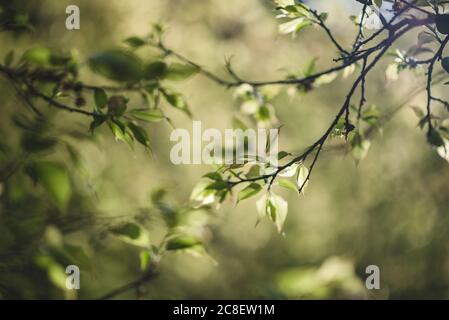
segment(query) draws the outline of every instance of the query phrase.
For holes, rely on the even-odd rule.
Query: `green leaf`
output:
[[[306,19],[301,17],[302,18],[297,18],[293,20],[283,23],[279,25],[279,33],[284,34],[293,33],[293,35],[300,31],[304,28],[311,25],[313,23],[312,22]]]
[[[96,106],[99,109],[101,109],[105,107],[108,101],[108,98],[106,93],[105,90],[101,89],[102,88],[98,88],[94,90],[94,98]]]
[[[37,162],[26,168],[28,173],[33,179],[44,187],[51,196],[55,199],[59,206],[61,210],[65,210],[70,199],[71,195],[71,186],[69,176],[65,168],[61,165],[55,163],[49,162]]]
[[[109,50],[96,54],[89,59],[89,65],[92,70],[93,71],[109,79],[119,81],[139,81],[142,75],[142,62],[136,55],[130,52],[121,50]]]
[[[304,76],[307,76],[305,77],[312,75],[314,73],[315,73],[316,68],[316,64],[317,58],[314,58],[310,60],[305,68],[304,72]]]
[[[446,57],[442,59],[441,63],[444,70],[449,73],[449,57]]]
[[[147,250],[142,250],[139,255],[140,263],[140,267],[142,271],[146,270],[150,264],[151,260],[151,253]]]
[[[288,210],[288,202],[286,201],[280,196],[273,193],[262,196],[256,203],[257,208],[259,217],[259,221],[263,217],[269,217],[275,224],[279,233],[281,233],[287,216]]]
[[[217,172],[210,172],[206,174],[202,177],[206,177],[212,180],[217,181],[221,181],[223,180],[221,175]]]
[[[126,142],[127,140],[125,136],[126,133],[124,129],[115,122],[113,121],[108,121],[108,125],[109,125],[111,131],[116,139],[116,140],[120,140]]]
[[[96,115],[90,125],[90,131],[93,133],[95,130],[97,128],[103,124],[107,120],[107,116],[100,115]]]
[[[45,47],[35,47],[30,49],[29,49],[23,54],[22,59],[24,61],[30,63],[42,65],[46,65],[49,64],[51,59],[52,53],[50,49]]]
[[[233,117],[232,120],[232,125],[233,129],[239,129],[244,130],[244,131],[248,129],[248,126],[242,121],[238,118],[237,117]]]
[[[372,105],[367,108],[364,109],[362,115],[362,119],[366,122],[372,125],[375,125],[378,121],[380,119],[380,115],[381,115],[380,111],[376,105]]]
[[[298,193],[298,188],[295,184],[295,183],[290,180],[286,179],[279,179],[277,182],[279,186],[280,186],[287,189],[295,192]]]
[[[141,247],[150,248],[150,238],[148,233],[146,229],[139,225],[133,222],[127,222],[120,225],[110,228],[110,232],[117,236],[121,240],[129,244]]]
[[[256,117],[257,119],[258,120],[263,122],[268,121],[270,120],[271,114],[269,109],[266,105],[261,105],[257,111]]]
[[[171,63],[173,64],[170,64],[165,75],[165,79],[176,81],[179,81],[184,80],[198,73],[199,72],[199,68],[193,65],[189,64]]]
[[[128,45],[133,48],[138,48],[146,44],[145,40],[139,37],[135,36],[131,37],[130,37],[124,40],[124,42]]]
[[[351,145],[352,147],[351,154],[356,161],[357,162],[363,160],[366,156],[368,152],[371,145],[370,141],[364,138],[363,137],[359,132],[355,132],[351,140]]]
[[[449,34],[449,14],[437,14],[436,17],[436,26],[438,31],[443,34]]]
[[[280,172],[279,175],[281,177],[292,177],[296,174],[298,166],[298,164],[294,163]]]
[[[187,249],[198,245],[201,245],[201,241],[197,238],[193,236],[185,235],[181,235],[183,236],[178,236],[169,240],[166,245],[166,250],[170,251]]]
[[[130,238],[131,239],[136,239],[140,236],[140,232],[141,232],[140,228],[137,224],[133,223],[126,223],[122,225],[121,225],[111,228],[111,232],[117,235],[125,236]]]
[[[34,133],[25,133],[21,138],[21,146],[25,152],[35,153],[45,151],[53,147],[57,144],[57,140],[53,138],[45,137],[40,136]]]
[[[308,176],[309,172],[308,168],[304,166],[300,166],[299,170],[298,171],[297,182],[298,188],[302,188],[302,192],[303,194],[308,183]]]
[[[432,145],[432,146],[439,147],[443,146],[445,144],[443,139],[440,134],[435,128],[431,127],[428,132],[427,135],[427,139],[428,143]]]
[[[219,190],[228,189],[229,187],[227,182],[225,181],[220,181],[222,180],[218,181],[217,181],[210,184],[205,188],[208,190]]]
[[[262,188],[259,184],[255,183],[252,183],[239,192],[238,197],[238,202],[251,197],[255,195],[259,192],[260,192]]]
[[[183,111],[188,115],[191,116],[191,113],[188,107],[187,103],[182,95],[178,93],[174,92],[168,92],[167,90],[163,90],[162,92],[167,102],[174,107]]]
[[[11,66],[14,59],[14,52],[12,49],[11,52],[10,50],[6,56],[5,56],[4,60],[4,64],[6,67],[10,67]]]
[[[130,122],[128,125],[131,130],[133,134],[135,139],[140,143],[146,147],[149,147],[150,145],[150,141],[148,136],[145,130],[141,127]]]
[[[144,73],[143,71],[144,77],[145,79],[150,80],[160,79],[164,77],[166,73],[168,68],[166,63],[162,61],[157,61],[149,64],[144,67]]]
[[[260,166],[258,165],[252,165],[246,175],[247,178],[255,178],[260,176],[261,175],[260,170]]]
[[[129,112],[134,118],[147,122],[159,122],[165,118],[161,110],[157,109],[134,109]]]
[[[284,151],[280,151],[278,154],[278,160],[281,160],[286,157],[291,155],[291,153]]]

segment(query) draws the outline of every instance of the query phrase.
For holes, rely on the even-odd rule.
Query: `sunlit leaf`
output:
[[[296,164],[293,164],[288,167],[280,172],[279,175],[281,177],[291,177],[295,175],[298,167],[298,164],[294,163]]]
[[[297,182],[298,188],[302,188],[301,192],[304,193],[307,185],[308,183],[308,178],[309,172],[308,168],[304,166],[300,166],[299,170],[298,171]]]
[[[191,116],[191,113],[188,107],[187,103],[184,98],[180,93],[163,90],[162,92],[167,102],[174,107],[186,113],[187,115]]]
[[[134,109],[129,112],[134,118],[147,122],[159,122],[165,118],[165,117],[160,109]]]
[[[262,188],[259,184],[255,183],[252,183],[246,187],[238,193],[238,202],[251,197],[255,195],[259,192],[260,192]]]
[[[170,251],[187,249],[200,244],[202,243],[197,237],[186,235],[182,235],[176,237],[169,240],[166,245],[166,249]]]
[[[22,58],[25,62],[43,65],[49,64],[51,59],[52,53],[50,49],[45,47],[35,47],[30,49],[29,49],[23,54]]]
[[[279,186],[280,186],[287,189],[295,192],[298,193],[298,188],[296,184],[290,180],[286,179],[279,179],[277,182]]]

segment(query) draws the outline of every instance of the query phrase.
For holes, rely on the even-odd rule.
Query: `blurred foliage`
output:
[[[90,299],[102,297],[125,284],[135,282],[134,290],[121,292],[120,298],[164,299],[197,298],[348,299],[449,298],[448,169],[442,133],[430,131],[425,138],[419,128],[425,126],[425,95],[413,94],[424,77],[405,48],[415,47],[415,55],[429,39],[405,38],[373,74],[366,89],[370,102],[352,127],[340,120],[331,133],[334,143],[324,150],[312,183],[308,184],[309,169],[303,163],[287,167],[275,186],[276,193],[255,197],[263,188],[259,183],[248,184],[233,196],[222,182],[227,171],[214,171],[206,166],[175,166],[170,163],[170,130],[174,127],[191,128],[192,119],[200,119],[211,128],[283,126],[280,138],[282,150],[302,150],[326,129],[326,125],[331,122],[356,67],[281,90],[274,85],[257,90],[243,83],[230,92],[198,75],[202,66],[225,78],[238,69],[244,79],[265,79],[306,77],[332,65],[335,50],[320,29],[311,28],[308,13],[299,8],[275,19],[274,6],[269,0],[69,1],[14,1],[0,1],[1,30],[3,66],[14,72],[15,79],[32,79],[32,85],[1,79],[2,106],[0,156],[0,297],[20,299]],[[357,11],[353,1],[313,1],[336,35],[348,47],[358,31],[349,17]],[[65,7],[70,4],[79,5],[82,18],[80,31],[65,30]],[[367,291],[364,284],[366,266],[374,264],[381,268],[381,290]],[[81,290],[73,291],[65,289],[65,268],[72,263],[81,268]],[[197,67],[170,55],[169,49],[150,46],[163,35],[165,44],[202,65]],[[260,175],[270,167],[245,168],[245,176]],[[51,103],[48,98],[73,105],[70,110]],[[123,86],[127,94],[107,89]],[[434,118],[440,132],[446,123]],[[264,220],[258,221],[261,216],[268,216],[277,227]],[[398,114],[389,121],[381,121],[392,112]],[[292,155],[285,151],[279,158],[290,159]],[[167,21],[168,30],[157,21]],[[433,89],[444,97],[444,89]],[[435,152],[428,147],[426,139],[434,146]],[[220,210],[210,204],[220,202]],[[298,199],[298,185],[303,193]],[[34,109],[39,97],[39,110]]]

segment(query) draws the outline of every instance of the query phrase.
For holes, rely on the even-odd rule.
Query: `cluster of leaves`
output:
[[[151,204],[148,208],[140,208],[141,214],[137,215],[133,221],[127,221],[113,224],[104,229],[105,235],[111,235],[120,240],[139,249],[139,254],[140,264],[142,271],[146,271],[150,269],[155,269],[165,255],[169,253],[180,253],[189,254],[198,257],[204,257],[213,263],[216,263],[207,253],[205,245],[209,238],[208,224],[210,223],[210,215],[207,208],[196,208],[189,206],[184,206],[178,207],[170,204],[164,199],[166,192],[163,188],[152,193],[151,198]],[[149,214],[153,214],[151,220],[154,221],[156,212],[161,217],[165,224],[165,231],[162,237],[152,236],[151,228],[155,228],[154,224],[148,224]]]
[[[0,3],[0,31],[12,31],[16,32],[32,30],[32,26],[29,21],[29,16],[25,13],[19,11],[11,4]]]
[[[276,226],[278,231],[282,233],[283,227],[288,211],[288,202],[284,199],[272,189],[272,185],[291,191],[299,195],[300,189],[303,194],[308,182],[309,172],[308,168],[303,164],[292,162],[291,154],[281,150],[278,155],[279,160],[283,160],[284,165],[275,166],[271,163],[267,161],[249,161],[244,164],[226,166],[219,166],[216,171],[209,172],[203,178],[194,188],[190,198],[194,205],[199,208],[204,207],[209,207],[214,204],[220,205],[228,197],[232,197],[236,205],[241,201],[248,199],[257,195],[267,187],[268,191],[260,197],[256,204],[258,215],[257,225],[262,218],[266,217],[273,221]],[[234,187],[241,184],[243,186],[234,194]],[[237,178],[236,182],[231,182],[232,178]],[[277,178],[275,181],[273,178],[274,173]]]
[[[235,98],[239,103],[241,113],[251,118],[258,127],[273,127],[279,124],[273,103],[280,90],[278,85],[286,85],[289,94],[304,94],[335,80],[341,71],[343,78],[349,78],[358,68],[361,72],[340,111],[326,133],[300,155],[294,155],[282,150],[278,155],[279,164],[247,155],[246,163],[217,166],[196,185],[191,194],[189,206],[180,207],[171,206],[164,199],[164,191],[153,193],[151,206],[143,209],[143,214],[157,210],[165,223],[165,233],[160,239],[152,234],[147,214],[136,215],[135,219],[106,225],[103,232],[139,249],[140,264],[143,271],[153,270],[167,252],[185,252],[197,255],[207,255],[204,245],[208,239],[207,227],[209,220],[208,209],[214,204],[218,205],[231,198],[237,203],[265,192],[256,203],[259,219],[266,217],[272,221],[281,234],[288,212],[288,203],[275,188],[283,188],[298,194],[304,193],[314,166],[328,137],[343,138],[355,160],[360,161],[366,156],[371,144],[370,132],[381,130],[381,111],[374,105],[365,106],[365,79],[372,66],[368,63],[371,54],[381,49],[386,51],[394,42],[395,29],[390,25],[390,38],[370,48],[359,49],[365,45],[362,25],[366,12],[356,21],[359,31],[352,53],[343,49],[325,23],[328,14],[316,12],[301,1],[277,0],[278,18],[287,20],[279,25],[280,34],[295,34],[312,24],[323,28],[339,51],[341,65],[324,72],[317,71],[316,59],[312,59],[301,72],[288,74],[285,79],[266,83],[243,81],[228,68],[235,81],[224,80],[204,70],[198,65],[166,48],[162,42],[164,28],[157,24],[146,37],[134,36],[126,39],[122,47],[98,52],[88,58],[88,68],[106,85],[90,85],[80,79],[80,64],[73,53],[37,46],[25,51],[16,62],[13,50],[5,56],[0,72],[9,79],[32,116],[13,118],[15,125],[21,130],[20,149],[10,159],[8,147],[1,144],[2,182],[7,181],[11,172],[23,167],[23,172],[42,187],[54,201],[60,212],[65,212],[73,198],[72,182],[61,160],[41,159],[62,146],[75,164],[79,160],[76,151],[71,146],[67,138],[85,136],[84,133],[55,129],[46,122],[53,115],[45,111],[47,106],[89,117],[91,134],[107,126],[115,138],[133,147],[136,141],[150,151],[151,145],[145,125],[165,120],[170,122],[160,101],[191,116],[192,114],[182,94],[169,86],[172,82],[185,80],[200,72],[219,84],[235,88]],[[427,24],[428,30],[419,33],[415,44],[406,51],[398,50],[391,54],[395,61],[387,69],[387,78],[394,81],[402,70],[420,70],[427,65],[428,85],[428,103],[426,112],[414,108],[420,118],[419,127],[427,129],[427,139],[443,158],[448,159],[449,131],[447,118],[431,114],[431,102],[438,102],[447,108],[449,104],[444,100],[431,95],[433,66],[440,59],[442,69],[449,73],[449,57],[443,57],[443,51],[449,40],[449,15],[440,13],[435,5],[435,26]],[[82,254],[63,241],[55,228],[47,228],[45,232],[48,244],[35,262],[48,272],[48,276],[57,287],[62,287],[62,262],[82,258]],[[1,28],[7,30],[27,29],[28,21],[25,16],[2,6],[0,12]],[[351,100],[356,89],[362,82],[362,91],[360,105],[354,105]],[[234,127],[246,130],[246,124],[235,118]],[[393,14],[401,12],[405,1],[394,1],[403,5],[393,8]],[[373,5],[373,1],[362,1],[365,7]],[[374,1],[381,8],[383,1]],[[430,58],[420,58],[430,53]]]
[[[246,83],[239,86],[234,92],[234,97],[240,105],[239,109],[242,114],[249,117],[256,122],[258,127],[265,128],[269,128],[275,126],[278,122],[272,102],[279,92],[278,88],[274,87],[257,88]]]
[[[279,33],[284,34],[292,34],[294,38],[298,32],[307,27],[314,25],[319,24],[327,19],[327,13],[323,13],[319,14],[312,12],[309,6],[308,6],[301,1],[289,0],[276,0],[277,7],[276,10],[280,12],[275,18],[288,20],[279,25]]]
[[[449,57],[442,57],[441,53],[446,41],[441,38],[449,35],[449,14],[436,14],[436,21],[434,26],[428,26],[428,30],[420,32],[417,36],[417,42],[406,51],[398,50],[394,53],[391,53],[395,61],[389,65],[386,71],[387,80],[393,81],[398,80],[400,72],[404,70],[418,70],[418,74],[422,74],[424,65],[431,63],[433,69],[433,64],[432,60],[437,59],[441,60],[441,67],[447,73],[449,73]],[[430,102],[437,101],[447,109],[449,105],[445,100],[433,97],[430,93],[430,84],[427,89],[428,93],[429,104],[427,112],[422,111],[419,107],[412,107],[415,113],[420,119],[418,125],[423,130],[427,125],[427,140],[430,145],[437,148],[438,152],[443,158],[447,158],[448,131],[447,126],[447,118],[444,116],[437,116],[430,113]],[[430,71],[427,69],[428,77]],[[424,55],[424,59],[420,57]]]
[[[165,59],[165,55],[157,55],[149,61],[144,62],[137,56],[137,51],[149,47],[154,48],[162,35],[163,27],[159,25],[155,25],[151,34],[144,38],[135,36],[128,38],[124,41],[128,49],[114,49],[95,54],[89,60],[89,67],[96,73],[108,79],[125,84],[125,88],[132,89],[140,94],[144,108],[136,108],[129,110],[127,105],[130,98],[123,95],[116,95],[108,96],[107,91],[99,87],[94,90],[95,103],[97,115],[91,125],[91,130],[95,129],[106,121],[115,137],[132,145],[133,138],[146,147],[149,148],[149,139],[144,129],[140,126],[139,122],[158,122],[164,119],[171,121],[164,114],[160,106],[160,100],[162,96],[169,105],[192,116],[187,103],[183,95],[166,86],[166,81],[182,81],[196,74],[200,70],[194,65],[175,62],[169,64]],[[101,111],[106,108],[106,112]]]
[[[192,115],[183,96],[167,86],[167,81],[179,81],[187,79],[198,72],[198,68],[192,65],[165,61],[166,55],[156,54],[150,61],[144,62],[135,51],[145,47],[156,47],[155,40],[162,35],[163,28],[157,25],[151,34],[144,38],[132,37],[125,40],[126,47],[108,50],[94,54],[88,60],[88,64],[91,70],[105,79],[114,82],[118,86],[91,86],[81,81],[78,76],[79,72],[79,64],[73,53],[61,52],[45,47],[36,46],[26,51],[16,63],[14,59],[14,52],[12,51],[6,55],[2,69],[16,84],[20,95],[38,116],[43,112],[37,105],[37,100],[42,100],[53,107],[90,116],[92,120],[90,127],[92,132],[106,123],[116,139],[126,142],[132,147],[135,140],[149,150],[150,140],[143,124],[169,120],[160,107],[160,97],[164,98],[167,104],[190,115]],[[130,108],[129,104],[137,93],[141,97],[140,108]],[[68,106],[66,101],[71,101],[72,106]]]

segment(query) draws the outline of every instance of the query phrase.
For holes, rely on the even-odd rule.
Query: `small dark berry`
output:
[[[82,107],[86,105],[86,100],[82,97],[77,97],[75,101],[76,106],[78,107]]]

